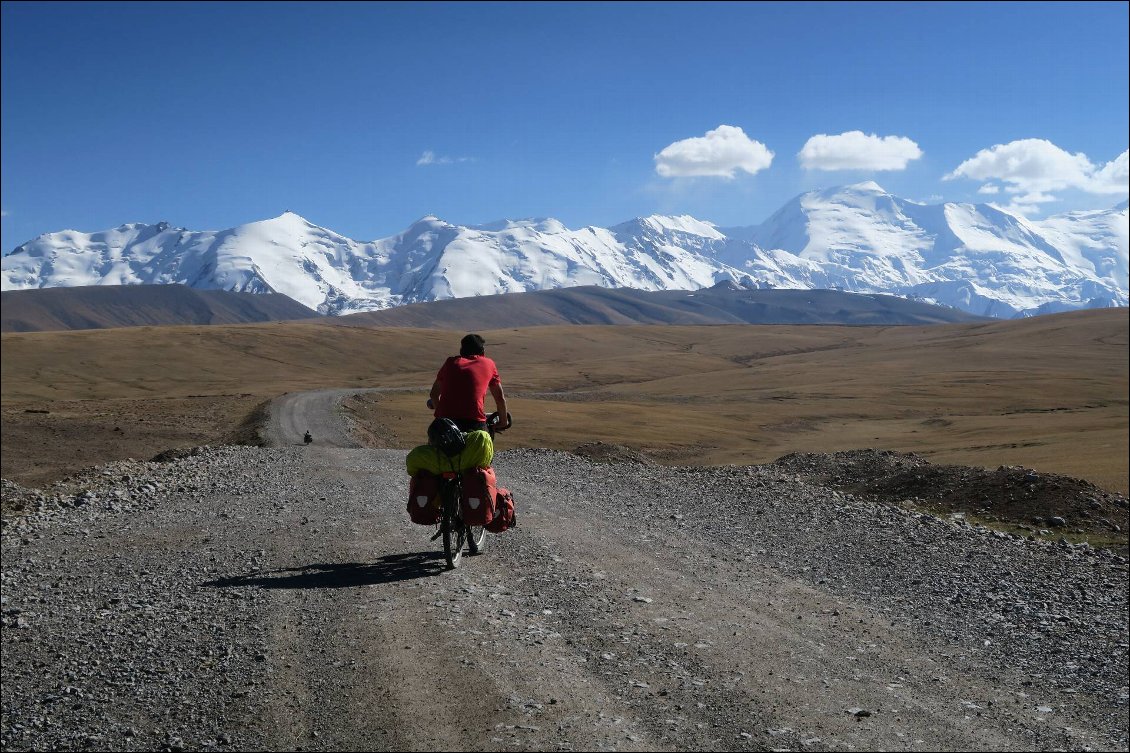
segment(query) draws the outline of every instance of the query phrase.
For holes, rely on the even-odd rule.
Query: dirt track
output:
[[[600,464],[552,451],[503,451],[495,468],[519,501],[519,528],[489,540],[488,553],[445,572],[440,547],[404,513],[403,451],[352,449],[333,409],[342,393],[287,396],[275,404],[269,429],[279,449],[212,449],[173,463],[115,468],[86,486],[89,497],[5,527],[4,748],[197,749],[361,750],[496,749],[943,750],[1126,749],[1126,560],[1081,549],[1050,547],[858,502],[772,468],[719,470]],[[316,436],[312,447],[295,447],[306,428]],[[163,672],[147,676],[156,655]]]
[[[357,448],[361,446],[350,433],[348,424],[340,408],[341,401],[348,396],[373,390],[339,389],[289,393],[278,398],[272,402],[264,438],[268,446],[281,447],[302,445],[305,432],[309,432],[320,447],[345,448]]]

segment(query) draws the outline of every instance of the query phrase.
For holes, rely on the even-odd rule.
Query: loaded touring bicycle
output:
[[[486,431],[461,432],[449,419],[436,419],[429,429],[429,444],[416,447],[408,454],[407,469],[411,478],[407,508],[413,523],[436,526],[432,541],[442,538],[446,562],[449,569],[457,568],[465,547],[470,554],[479,554],[486,550],[486,532],[501,533],[515,525],[513,497],[508,490],[498,487],[492,465],[494,436],[501,422],[498,413],[492,413],[488,418]]]

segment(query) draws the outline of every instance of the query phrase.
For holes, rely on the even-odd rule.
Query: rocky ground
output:
[[[1086,481],[1015,466],[1001,466],[994,470],[958,465],[935,465],[914,454],[877,450],[863,450],[825,454],[793,454],[780,458],[773,464],[828,488],[847,492],[878,502],[900,505],[909,509],[963,517],[1035,539],[1053,537],[1110,548],[1126,556],[1130,521],[1126,496],[1108,492]]]
[[[1127,750],[1128,743],[1127,559],[1066,538],[997,531],[966,519],[888,504],[859,485],[866,465],[929,476],[913,458],[796,456],[763,467],[667,468],[593,449],[602,461],[544,449],[502,451],[495,459],[499,477],[518,500],[519,528],[489,539],[488,552],[445,572],[440,547],[406,519],[403,451],[313,446],[285,448],[213,447],[178,453],[163,462],[115,462],[39,491],[4,482],[3,559],[2,746],[4,750],[362,750],[463,749]],[[1099,496],[1091,517],[1118,521],[1116,499]],[[887,481],[896,495],[929,499],[928,489]]]

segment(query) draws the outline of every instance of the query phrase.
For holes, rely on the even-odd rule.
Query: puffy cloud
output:
[[[725,125],[720,126],[701,137],[694,137],[674,142],[655,155],[656,171],[661,177],[718,177],[733,179],[737,170],[742,170],[752,175],[770,166],[774,155],[765,145],[748,137],[740,127]]]
[[[1038,205],[1031,205],[1025,204],[1015,201],[1008,204],[1002,204],[995,202],[988,202],[989,205],[1021,217],[1030,218],[1038,213],[1040,209]]]
[[[994,195],[999,193],[1000,189],[999,185],[991,184],[986,184],[981,186],[978,190],[978,194]]]
[[[1021,195],[1014,199],[1014,204],[1028,206],[1057,200],[1049,192],[1070,189],[1099,194],[1125,194],[1130,192],[1127,164],[1127,151],[1102,167],[1095,166],[1083,153],[1071,154],[1049,141],[1042,139],[1022,139],[984,149],[963,162],[942,180],[968,178],[983,181],[997,181],[1004,184],[1004,190],[1010,194]],[[996,183],[988,183],[979,190],[987,194],[986,187],[998,187]]]
[[[1035,191],[1013,196],[1012,195],[1010,203],[1006,205],[994,204],[991,205],[999,206],[1007,211],[1024,216],[1028,216],[1038,212],[1041,204],[1054,202],[1058,200],[1056,196],[1038,191]]]
[[[828,171],[845,170],[860,170],[881,171],[904,170],[909,162],[922,156],[923,152],[914,141],[906,137],[869,135],[857,130],[835,135],[818,134],[809,138],[797,156],[803,168]]]
[[[1124,151],[1122,154],[1096,171],[1093,176],[1092,192],[1107,194],[1128,194],[1130,183],[1130,164],[1128,164],[1128,151]]]

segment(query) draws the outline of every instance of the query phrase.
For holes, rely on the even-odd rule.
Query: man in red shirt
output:
[[[429,406],[434,407],[435,418],[448,418],[455,422],[461,431],[485,430],[487,417],[483,407],[485,395],[489,389],[502,422],[495,430],[504,430],[509,427],[509,415],[496,364],[493,360],[485,356],[485,340],[477,334],[469,334],[461,339],[460,355],[449,357],[439,371],[430,392]]]

